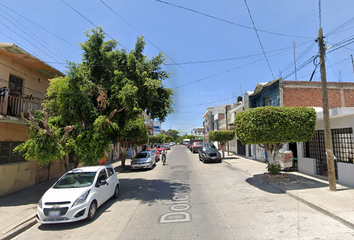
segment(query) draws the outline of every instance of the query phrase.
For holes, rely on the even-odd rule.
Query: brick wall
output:
[[[297,106],[301,106],[322,107],[322,93],[321,82],[312,82],[290,81],[284,81],[281,83],[281,87],[283,90],[283,107]],[[354,107],[354,83],[343,83],[327,82],[328,92],[329,108]]]

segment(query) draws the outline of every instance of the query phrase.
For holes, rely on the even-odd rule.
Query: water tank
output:
[[[242,102],[242,97],[240,96],[237,97],[237,102]]]

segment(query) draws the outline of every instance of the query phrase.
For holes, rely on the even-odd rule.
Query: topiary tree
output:
[[[233,140],[235,136],[235,132],[232,130],[219,130],[217,131],[210,131],[209,133],[209,137],[211,141],[215,141],[220,142],[220,143],[222,147],[222,151],[223,157],[224,159],[224,147],[228,141],[229,141]]]
[[[269,162],[271,164],[278,164],[278,158],[279,150],[285,143],[296,142],[305,142],[311,139],[315,132],[315,125],[317,116],[315,111],[313,108],[305,107],[262,107],[258,108],[253,108],[243,112],[239,113],[235,116],[235,131],[238,138],[243,144],[258,144],[265,149],[268,156]]]

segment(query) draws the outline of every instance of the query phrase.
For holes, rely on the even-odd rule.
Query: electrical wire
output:
[[[67,3],[63,0],[60,1],[62,2],[75,12],[90,23],[96,28],[98,28],[98,26],[91,21],[91,20],[86,17],[73,7]],[[118,42],[118,45],[122,46],[124,49],[128,50],[128,49]],[[109,38],[113,39],[115,38],[111,37],[107,32],[106,34]]]
[[[185,7],[160,0],[154,0],[154,1],[168,5],[179,8],[198,14],[214,19],[220,21],[233,25],[244,28],[253,30],[254,28],[244,25],[235,23],[227,20],[222,19],[218,17],[213,16],[205,13]],[[311,37],[304,37],[293,35],[278,33],[264,30],[260,29],[256,29],[260,32],[262,32],[275,35],[286,37],[311,39]]]
[[[65,57],[58,52],[43,41],[41,43],[39,40],[42,40],[35,35],[33,32],[20,23],[18,21],[8,14],[1,9],[0,10],[12,19],[12,21],[10,20],[2,14],[0,12],[0,16],[2,17],[29,37],[46,49],[50,52],[61,60],[64,61],[66,60]],[[25,31],[18,26],[18,25],[22,26],[25,29],[31,33],[32,33],[32,36]],[[39,39],[37,41],[37,39],[33,37],[33,35]],[[17,24],[16,24],[13,22],[14,20]]]
[[[49,33],[59,39],[71,46],[79,50],[82,50],[73,44],[64,39],[52,32],[41,26],[33,21],[22,15],[13,10],[1,3],[0,4],[0,5],[14,13],[22,18],[23,18],[28,21],[45,31]]]
[[[111,11],[128,25],[140,35],[142,35],[141,33],[130,24],[124,19],[115,11],[110,7],[102,0],[99,1],[103,4]],[[149,43],[162,53],[173,62],[176,63],[170,56],[165,53],[153,43],[148,39],[149,38],[144,37]],[[211,91],[207,86],[200,82],[185,69],[181,66],[179,66],[181,69],[198,82],[203,86],[210,91]],[[195,98],[193,94],[188,92],[185,94],[191,98],[197,99],[196,101],[200,102],[199,101],[199,99]],[[171,81],[170,82],[177,87],[176,84]],[[184,91],[186,91],[185,89]]]
[[[260,45],[265,58],[269,69],[272,75],[273,79],[275,79],[273,72],[268,59],[266,54],[262,43],[257,30],[253,19],[249,8],[247,4],[247,2],[248,1],[244,0],[244,2],[248,11],[249,16],[251,20],[255,31]]]

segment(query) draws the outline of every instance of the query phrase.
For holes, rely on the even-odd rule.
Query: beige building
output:
[[[27,123],[21,119],[21,111],[27,116],[29,108],[33,113],[37,110],[42,109],[41,105],[45,97],[45,92],[49,85],[49,79],[59,76],[65,76],[61,72],[45,63],[14,44],[8,43],[0,43],[0,184],[0,197],[34,185],[60,176],[60,163],[54,161],[49,167],[40,168],[33,162],[24,160],[21,154],[12,152],[14,148],[28,139],[27,130]]]

